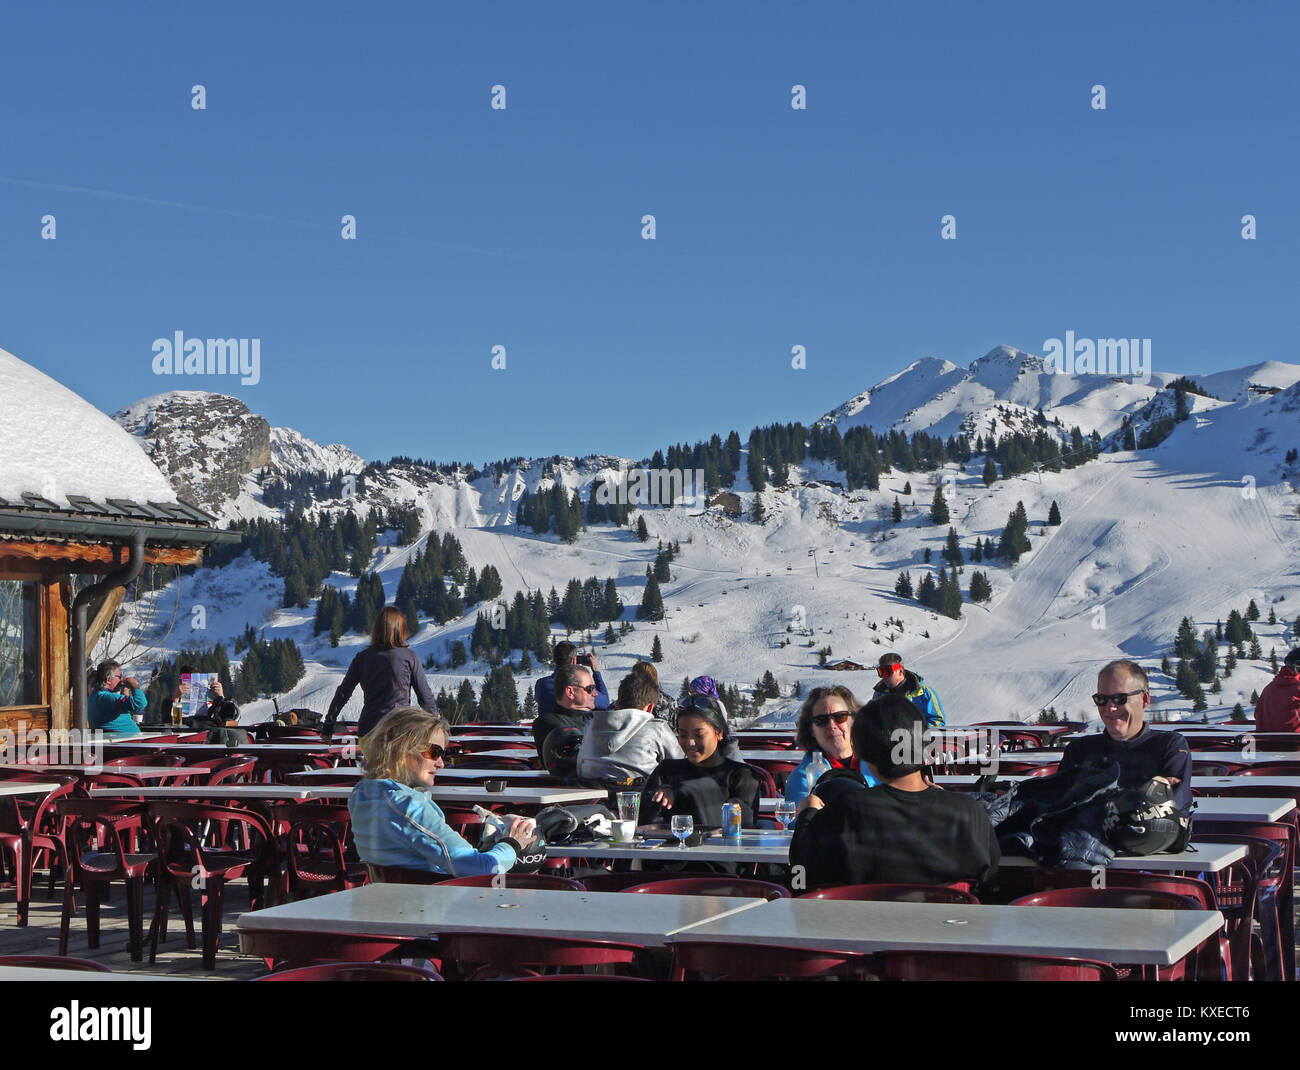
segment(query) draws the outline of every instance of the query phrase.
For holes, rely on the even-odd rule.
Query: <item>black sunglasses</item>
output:
[[[1097,707],[1103,708],[1109,705],[1124,706],[1130,697],[1140,695],[1144,693],[1143,689],[1133,691],[1110,694],[1094,693],[1092,699]]]
[[[812,717],[812,724],[818,727],[826,727],[833,720],[836,725],[841,725],[850,719],[853,715],[847,712],[836,712],[838,713],[816,715]]]
[[[443,759],[446,754],[446,748],[440,745],[435,744],[431,744],[427,749],[421,752],[421,756],[435,762]]]

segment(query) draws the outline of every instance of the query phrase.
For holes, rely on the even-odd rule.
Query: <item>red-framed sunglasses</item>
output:
[[[883,677],[887,677],[892,675],[896,669],[901,670],[902,668],[902,663],[886,666],[878,666],[876,670],[879,676]]]

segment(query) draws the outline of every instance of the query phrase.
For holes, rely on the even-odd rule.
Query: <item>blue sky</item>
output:
[[[396,453],[479,462],[508,456],[609,452],[637,458],[667,444],[780,420],[808,420],[926,354],[966,364],[1000,342],[1039,352],[1046,337],[1151,337],[1155,371],[1206,372],[1268,359],[1300,361],[1296,346],[1298,14],[1280,5],[921,5],[891,13],[866,4],[331,4],[109,5],[79,2],[26,12],[0,9],[0,344],[109,411],[169,388],[233,393],[271,421],[382,460]],[[261,381],[152,374],[153,339],[187,335],[261,338]],[[940,240],[940,217],[956,216],[957,240]],[[1258,239],[1242,241],[1241,216],[1257,216]],[[339,237],[344,213],[357,217],[357,240]],[[806,86],[807,110],[791,109],[792,85]],[[1090,107],[1092,85],[1106,86],[1106,111]],[[791,369],[791,346],[806,347],[807,369]],[[506,370],[491,370],[492,346],[506,346]],[[643,214],[656,216],[656,240],[641,239]],[[206,111],[191,108],[192,85],[206,87]],[[506,110],[489,107],[495,84],[506,86]],[[41,239],[43,215],[56,217],[56,240]]]

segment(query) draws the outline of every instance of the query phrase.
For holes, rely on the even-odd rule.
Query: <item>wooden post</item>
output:
[[[66,573],[51,575],[41,585],[41,615],[44,625],[42,639],[44,671],[43,700],[50,708],[50,729],[66,729],[71,727],[71,687],[85,686],[80,667],[71,667],[69,660],[70,624],[69,608],[71,603],[70,576]]]

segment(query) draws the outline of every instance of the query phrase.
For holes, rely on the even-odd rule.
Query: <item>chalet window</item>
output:
[[[0,579],[0,707],[38,705],[42,700],[40,650],[40,623],[38,607],[38,585],[34,582]]]

